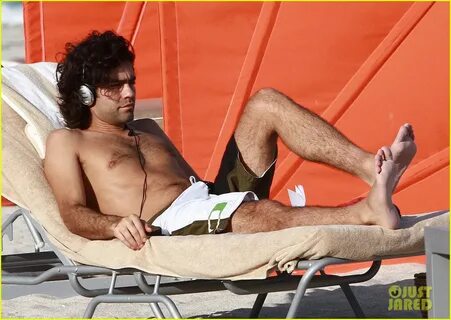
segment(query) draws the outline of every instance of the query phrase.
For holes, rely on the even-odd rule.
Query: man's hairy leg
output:
[[[238,233],[250,233],[272,231],[299,226],[324,225],[343,225],[347,224],[360,225],[378,225],[395,230],[399,223],[399,215],[392,202],[392,191],[403,168],[394,161],[391,154],[385,154],[381,148],[376,157],[376,162],[373,166],[376,178],[367,198],[355,204],[344,207],[289,207],[272,200],[264,200],[243,203],[234,214],[231,220],[230,231]]]
[[[306,160],[324,163],[340,169],[359,177],[371,185],[375,178],[373,167],[374,161],[374,155],[359,148],[336,129],[317,115],[294,102],[288,97],[274,89],[261,89],[251,97],[244,110],[235,132],[235,138],[243,160],[249,169],[259,176],[267,169],[274,159],[274,151],[278,136],[295,153]]]
[[[363,202],[347,207],[318,207],[312,206],[299,208],[286,206],[276,201],[264,199],[259,201],[242,203],[232,217],[230,227],[230,232],[241,233],[252,233],[273,231],[300,226],[325,225],[356,224],[354,225],[365,224],[361,216],[359,208],[364,208]]]

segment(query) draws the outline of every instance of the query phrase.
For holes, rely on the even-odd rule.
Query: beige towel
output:
[[[21,64],[11,67],[6,67],[2,68],[2,99],[25,120],[26,124],[24,131],[30,141],[38,153],[41,159],[44,159],[45,153],[45,140],[49,132],[56,127],[63,127],[63,121],[56,100],[56,81],[54,77],[56,67],[55,63],[42,63],[32,64]],[[17,88],[23,88],[20,92]]]
[[[188,278],[223,279],[265,279],[268,270],[276,266],[281,270],[291,270],[298,259],[316,259],[327,256],[358,260],[371,260],[376,257],[394,256],[402,254],[422,253],[424,249],[423,228],[428,225],[449,225],[449,210],[426,215],[403,217],[401,230],[389,230],[376,226],[313,226],[293,228],[274,232],[251,234],[227,234],[194,236],[152,237],[140,251],[130,250],[118,240],[98,241],[91,241],[70,233],[62,221],[53,195],[43,174],[42,161],[24,133],[25,121],[3,101],[2,113],[3,117],[3,195],[14,202],[31,210],[33,215],[42,225],[48,233],[50,241],[66,255],[70,258],[81,263],[113,268],[134,267],[151,273]],[[35,123],[44,140],[50,130],[51,124],[45,117],[37,113]],[[28,105],[24,107],[25,112],[33,112]]]

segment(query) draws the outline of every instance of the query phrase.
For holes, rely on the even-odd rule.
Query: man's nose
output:
[[[135,91],[135,86],[127,83],[126,82],[123,86],[122,91],[122,95],[124,98],[128,98],[130,97],[134,98],[136,90]]]

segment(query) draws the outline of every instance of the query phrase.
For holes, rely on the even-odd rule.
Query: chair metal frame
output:
[[[28,210],[19,208],[6,219],[2,226],[2,237],[6,235],[13,240],[13,224],[18,217],[23,217],[35,243],[35,253],[2,255],[2,284],[29,285],[36,285],[47,281],[67,279],[74,290],[80,295],[93,298],[88,305],[84,313],[84,318],[92,318],[97,307],[101,303],[149,303],[154,316],[158,318],[166,318],[160,306],[164,304],[171,318],[181,318],[181,314],[175,304],[167,295],[227,290],[239,295],[250,294],[258,294],[249,317],[254,318],[258,317],[268,293],[273,292],[295,290],[295,294],[287,314],[286,318],[295,318],[300,308],[300,304],[307,289],[311,288],[338,285],[344,293],[357,318],[365,317],[363,311],[351,289],[350,284],[368,281],[376,275],[381,265],[381,260],[375,260],[367,271],[362,273],[342,276],[326,274],[324,270],[325,266],[352,263],[356,261],[330,257],[326,257],[318,260],[300,260],[295,269],[305,271],[303,275],[293,275],[285,273],[264,279],[231,281],[221,280],[180,279],[147,273],[136,269],[128,268],[114,270],[108,268],[77,264],[60,253],[48,240],[45,232],[41,225],[35,221]],[[89,281],[89,278],[108,275],[111,279],[108,287],[97,289],[88,289],[80,280]],[[132,275],[136,285],[130,286],[118,286],[116,282],[118,276]],[[54,252],[40,252],[46,243]],[[155,281],[150,285],[147,280],[149,276]],[[166,283],[161,279],[170,279]]]

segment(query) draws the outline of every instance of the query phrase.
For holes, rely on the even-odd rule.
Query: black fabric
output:
[[[257,177],[246,169],[239,156],[239,150],[235,140],[234,135],[232,135],[225,150],[218,173],[213,184],[209,183],[210,192],[216,194],[221,194],[231,192],[236,192],[253,191],[257,195],[259,199],[264,199],[269,197],[269,193],[275,170],[275,164],[267,171],[263,177]],[[277,158],[277,147],[276,145],[275,158]]]

